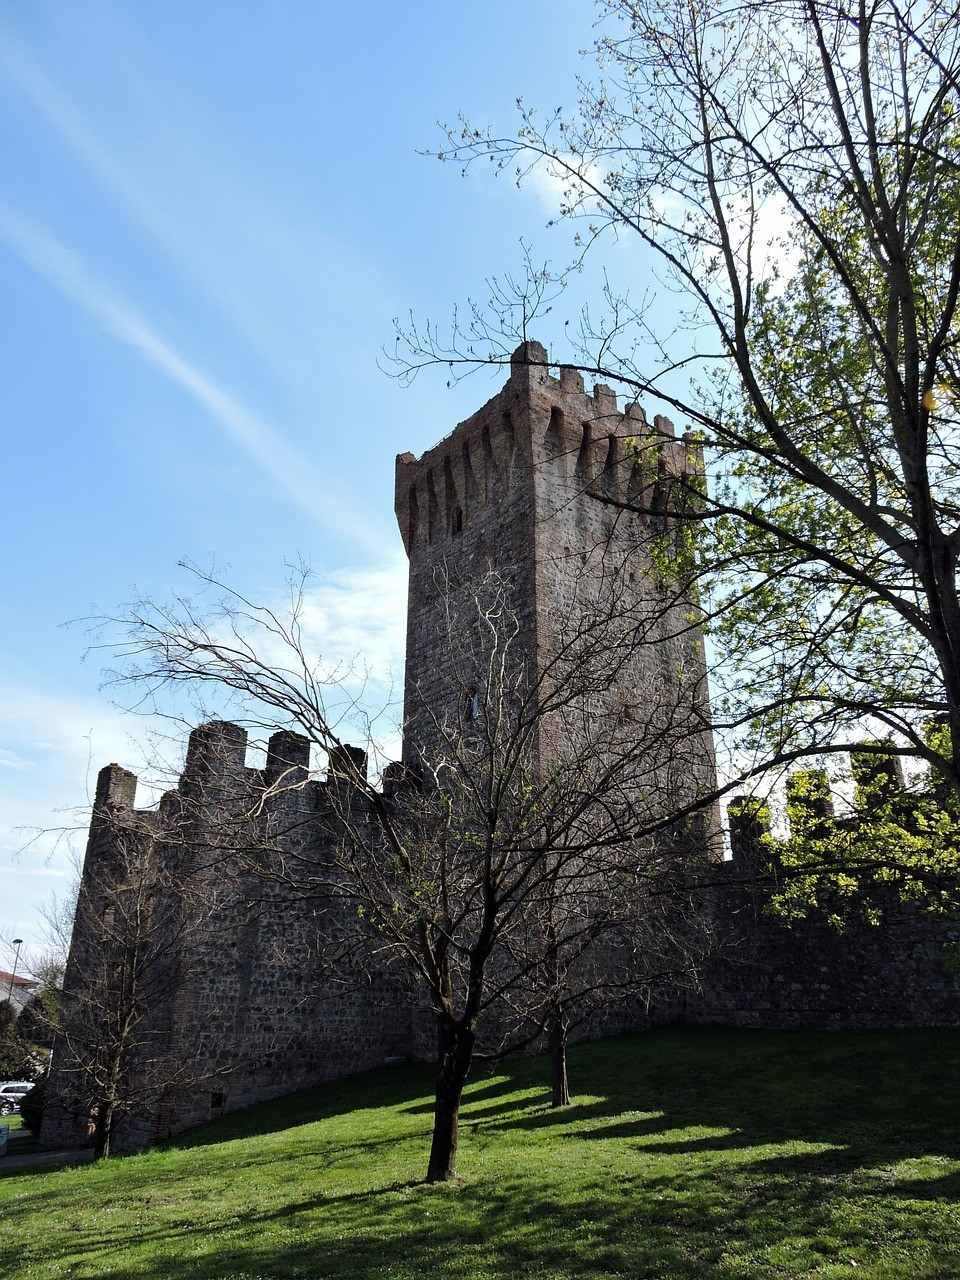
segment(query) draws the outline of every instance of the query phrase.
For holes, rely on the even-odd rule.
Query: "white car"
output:
[[[5,1081],[0,1084],[0,1115],[8,1114],[19,1110],[21,1100],[34,1086],[33,1082],[19,1081]]]

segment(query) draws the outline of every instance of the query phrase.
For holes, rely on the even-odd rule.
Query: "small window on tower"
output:
[[[456,507],[453,513],[452,524],[452,532],[454,536],[461,534],[463,529],[463,513],[461,507]]]
[[[480,701],[478,691],[474,689],[467,694],[465,707],[464,718],[467,722],[477,721],[480,715]]]

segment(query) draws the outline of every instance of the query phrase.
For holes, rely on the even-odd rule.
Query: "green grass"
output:
[[[660,1032],[578,1047],[570,1055],[574,1105],[555,1113],[549,1109],[544,1060],[524,1059],[470,1084],[464,1112],[458,1185],[422,1185],[431,1115],[428,1072],[412,1067],[386,1069],[232,1116],[143,1156],[51,1173],[0,1177],[0,1275],[22,1277],[161,1277],[178,1280],[249,1280],[291,1276],[312,1280],[552,1277],[938,1277],[960,1277],[960,1145],[956,1102],[960,1033],[818,1034],[705,1031]]]

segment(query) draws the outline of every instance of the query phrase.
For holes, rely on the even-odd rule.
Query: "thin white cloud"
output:
[[[108,98],[117,93],[126,106],[122,114],[74,97],[48,75],[13,32],[0,27],[0,75],[9,82],[99,186],[123,210],[133,226],[153,241],[204,300],[219,309],[223,325],[238,333],[264,369],[277,379],[287,401],[311,413],[318,394],[326,397],[328,370],[317,356],[331,327],[369,355],[369,335],[361,317],[382,316],[385,324],[398,310],[369,255],[359,257],[351,245],[326,233],[314,204],[304,198],[298,174],[264,184],[257,181],[256,157],[238,136],[231,136],[222,117],[204,112],[201,100],[172,93],[164,70],[154,67],[144,43],[118,37],[123,25],[114,13],[109,24]],[[356,306],[341,315],[337,300],[350,296]]]
[[[58,865],[36,865],[24,866],[16,863],[6,864],[0,864],[0,877],[8,875],[32,879],[54,880],[64,880],[70,877],[72,873],[71,867]]]
[[[755,211],[752,229],[752,244],[748,245],[747,234],[750,229],[747,207],[727,209],[732,229],[738,245],[738,254],[744,268],[747,264],[747,253],[755,279],[768,281],[774,293],[780,292],[801,264],[803,253],[803,240],[796,216],[791,210],[782,196],[776,195],[766,199]]]
[[[799,266],[802,255],[802,239],[797,233],[797,222],[783,197],[776,195],[765,200],[753,213],[753,241],[748,245],[747,234],[750,229],[749,209],[746,203],[731,202],[724,211],[742,263],[745,268],[748,249],[755,280],[775,281],[779,289]],[[591,208],[596,199],[592,188],[604,189],[607,175],[599,164],[582,162],[572,153],[559,156],[560,162],[545,159],[538,162],[523,178],[523,182],[534,194],[548,213],[557,218],[562,209],[571,209],[583,203],[584,208]],[[688,207],[682,197],[675,192],[665,189],[651,193],[650,208],[655,217],[680,226]]]
[[[382,542],[367,520],[360,519],[353,507],[342,502],[323,489],[317,469],[282,436],[162,338],[139,311],[108,288],[74,252],[44,228],[7,206],[0,205],[0,239],[40,276],[93,317],[110,336],[129,347],[199,404],[226,435],[243,447],[297,505],[318,522],[348,537],[372,553],[382,553]]]
[[[0,938],[19,936],[27,940],[28,950],[42,946],[45,930],[40,912],[48,905],[51,888],[61,892],[71,881],[75,860],[84,848],[90,803],[98,769],[113,759],[137,770],[144,757],[132,729],[142,730],[142,721],[133,722],[98,699],[27,690],[20,686],[0,687],[0,741],[5,752],[14,743],[16,756],[30,765],[17,773],[0,773]],[[155,797],[147,786],[140,789],[137,802],[148,805]]]
[[[0,769],[20,770],[29,769],[31,766],[31,762],[15,751],[0,747]]]
[[[313,649],[339,660],[361,653],[372,672],[381,683],[403,669],[407,584],[407,567],[405,558],[398,557],[388,563],[370,567],[336,570],[308,589],[303,618],[304,634]]]
[[[143,757],[133,730],[142,731],[144,725],[95,698],[79,698],[12,687],[0,688],[0,751],[10,751],[9,744],[16,743],[15,753],[25,766],[19,774],[0,783],[0,844],[12,851],[23,843],[23,836],[14,834],[20,828],[64,824],[53,816],[83,809],[90,801],[97,770],[111,760],[136,766]]]
[[[307,580],[298,603],[298,644],[311,670],[322,685],[325,712],[341,737],[369,749],[378,761],[399,759],[405,636],[407,566],[401,557],[377,565],[339,569]],[[242,627],[244,638],[261,661],[276,669],[299,669],[299,662],[290,646],[271,629],[264,630],[251,623]],[[278,619],[289,622],[291,600],[279,596],[262,601]],[[225,707],[225,717],[244,714],[235,705]],[[231,638],[225,625],[221,638]],[[317,759],[315,766],[322,769],[324,763]],[[265,720],[273,719],[267,707]]]
[[[595,199],[593,188],[604,189],[604,172],[598,164],[584,164],[571,154],[560,156],[561,164],[553,160],[544,159],[535,164],[524,177],[523,182],[536,196],[548,213],[555,217],[559,214],[562,208],[569,208],[583,200]]]
[[[752,210],[746,199],[728,199],[723,210],[740,273],[744,275],[749,264],[755,283],[766,280],[774,293],[779,292],[799,266],[802,260],[803,242],[798,232],[797,220],[782,196],[774,194]],[[697,208],[675,191],[660,190],[650,196],[650,209],[654,217],[679,228],[688,213],[696,214]],[[703,260],[713,255],[713,249],[703,249]]]
[[[336,571],[307,591],[304,602],[303,621],[304,642],[312,651],[353,671],[345,692],[358,698],[365,714],[371,717],[368,741],[362,744],[371,750],[371,766],[376,772],[387,762],[400,759],[407,584],[406,560],[399,558],[386,564],[369,568]]]
[[[0,72],[19,89],[31,104],[53,127],[103,183],[132,204],[141,205],[140,197],[123,170],[86,124],[76,104],[55,85],[34,62],[23,45],[8,31],[4,31],[0,54]]]

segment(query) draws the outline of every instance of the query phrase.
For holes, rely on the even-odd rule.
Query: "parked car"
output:
[[[0,1115],[6,1115],[19,1110],[21,1100],[34,1086],[33,1082],[19,1081],[5,1081],[0,1084]]]

